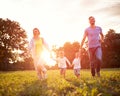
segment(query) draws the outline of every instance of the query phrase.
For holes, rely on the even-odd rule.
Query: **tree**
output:
[[[116,67],[120,67],[120,63],[119,65],[120,59],[120,33],[116,33],[115,30],[111,29],[109,29],[109,30],[105,36],[105,39],[103,45],[102,43],[103,55],[103,60],[104,64],[101,66],[106,67],[110,67],[115,68]]]
[[[72,64],[72,61],[74,57],[73,58],[74,53],[72,49],[73,49],[72,46],[73,45],[69,42],[66,42],[63,47],[65,54],[65,55],[70,61]]]
[[[90,67],[89,56],[88,55],[88,51],[84,48],[82,48],[81,51],[81,68],[85,69],[83,68],[88,69]]]
[[[24,55],[25,57],[24,53],[28,50],[26,49],[28,41],[27,40],[27,36],[25,30],[22,28],[21,28],[19,23],[15,21],[12,21],[8,19],[4,19],[0,18],[0,54],[1,52],[0,57],[0,70],[7,70],[10,64],[16,63],[17,61],[24,60]]]
[[[80,46],[79,42],[75,41],[77,42],[73,42],[72,45],[72,49],[74,50],[71,50],[75,53],[79,51]]]

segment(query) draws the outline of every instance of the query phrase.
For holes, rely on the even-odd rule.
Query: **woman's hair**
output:
[[[35,31],[36,33],[36,30],[39,34],[40,36],[40,32],[38,28],[34,28],[33,31],[33,35]]]

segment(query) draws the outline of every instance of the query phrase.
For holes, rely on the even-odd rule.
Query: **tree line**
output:
[[[4,19],[0,18],[0,70],[4,71],[5,70],[29,70],[34,69],[33,61],[31,56],[28,52],[27,46],[28,44],[27,34],[25,30],[20,26],[19,22],[13,21],[9,19]],[[102,42],[103,60],[102,68],[120,68],[120,33],[116,33],[114,29],[109,29],[107,33],[105,35],[104,42]],[[70,60],[71,64],[75,56],[75,53],[79,51],[80,45],[81,44],[77,41],[76,41],[72,43],[68,42],[64,42],[66,43],[62,46],[58,48],[55,47],[57,46],[53,46],[52,51],[53,51],[57,54],[58,51],[60,50],[64,50],[65,54],[65,56]],[[81,65],[83,69],[85,69],[89,68],[89,61],[87,45],[87,41],[86,40],[85,47],[81,49]],[[57,64],[54,66],[50,67],[46,65],[47,68],[50,69],[55,69],[57,68]]]

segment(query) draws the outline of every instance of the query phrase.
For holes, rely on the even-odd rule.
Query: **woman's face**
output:
[[[33,35],[35,36],[39,36],[40,34],[39,30],[36,28],[33,30]]]

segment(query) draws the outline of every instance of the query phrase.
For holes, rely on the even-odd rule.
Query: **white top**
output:
[[[59,68],[67,68],[67,63],[70,65],[70,63],[69,60],[66,57],[63,57],[63,58],[58,57],[56,61],[58,62],[58,66]],[[68,62],[66,63],[66,62]]]
[[[73,69],[76,69],[81,68],[80,59],[81,58],[75,58],[72,63],[73,63],[74,67]]]

